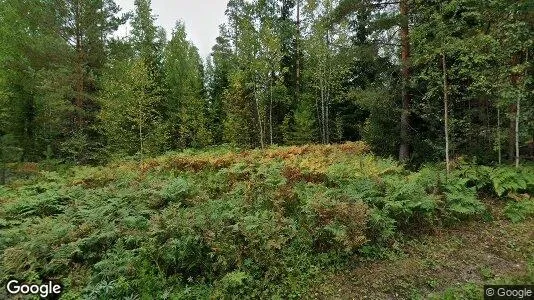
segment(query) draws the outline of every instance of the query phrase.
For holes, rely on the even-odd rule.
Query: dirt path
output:
[[[534,219],[516,225],[505,221],[497,221],[490,223],[477,223],[467,224],[462,228],[444,230],[433,236],[427,236],[401,245],[399,253],[388,259],[374,262],[353,262],[353,267],[341,273],[328,275],[326,280],[312,294],[311,298],[322,299],[427,299],[431,293],[440,293],[447,289],[465,286],[468,282],[480,287],[481,292],[484,282],[508,278],[526,278],[528,262],[534,262]],[[530,277],[524,280],[534,280]],[[534,282],[520,282],[533,284]]]

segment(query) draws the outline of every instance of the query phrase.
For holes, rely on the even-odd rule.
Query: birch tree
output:
[[[161,143],[166,139],[159,135],[165,132],[161,130],[161,116],[159,116],[156,108],[160,105],[161,99],[152,92],[157,88],[149,75],[147,67],[141,59],[134,59],[130,61],[116,62],[104,75],[102,92],[99,101],[102,108],[99,115],[102,133],[106,138],[107,149],[111,154],[137,155],[142,159],[144,155],[158,152],[162,147]]]

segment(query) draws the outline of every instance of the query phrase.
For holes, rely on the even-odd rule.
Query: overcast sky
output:
[[[152,0],[152,4],[153,14],[158,16],[157,25],[162,26],[166,31],[169,36],[177,21],[181,19],[185,23],[189,39],[199,48],[200,54],[204,59],[210,54],[212,46],[215,44],[215,40],[218,35],[218,28],[225,20],[224,14],[228,0]],[[125,12],[134,9],[134,0],[114,0]],[[119,34],[124,35],[127,28],[121,28]]]

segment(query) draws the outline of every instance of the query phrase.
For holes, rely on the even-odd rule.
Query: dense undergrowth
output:
[[[12,278],[33,283],[51,280],[59,281],[66,287],[62,299],[185,299],[214,298],[299,298],[324,269],[342,265],[351,255],[372,256],[399,238],[470,219],[492,220],[483,199],[488,198],[506,202],[505,214],[511,221],[518,222],[534,215],[534,168],[497,168],[460,164],[446,177],[439,166],[427,166],[416,172],[409,172],[393,160],[376,158],[362,142],[334,146],[311,146],[276,148],[264,151],[237,151],[221,148],[201,152],[187,151],[144,161],[141,165],[131,160],[102,167],[76,167],[48,172],[35,165],[29,178],[13,181],[0,189],[0,280],[2,284]]]

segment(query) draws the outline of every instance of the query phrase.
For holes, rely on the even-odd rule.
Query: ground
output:
[[[475,291],[474,299],[481,297],[482,287],[485,283],[516,281],[516,283],[533,284],[532,269],[532,261],[534,261],[534,219],[516,224],[503,220],[497,220],[489,223],[477,222],[460,225],[454,228],[440,230],[434,234],[411,240],[395,247],[397,251],[384,260],[374,261],[353,260],[351,268],[329,274],[321,285],[314,290],[311,297],[322,299],[420,299],[437,298],[464,299],[470,289]]]

